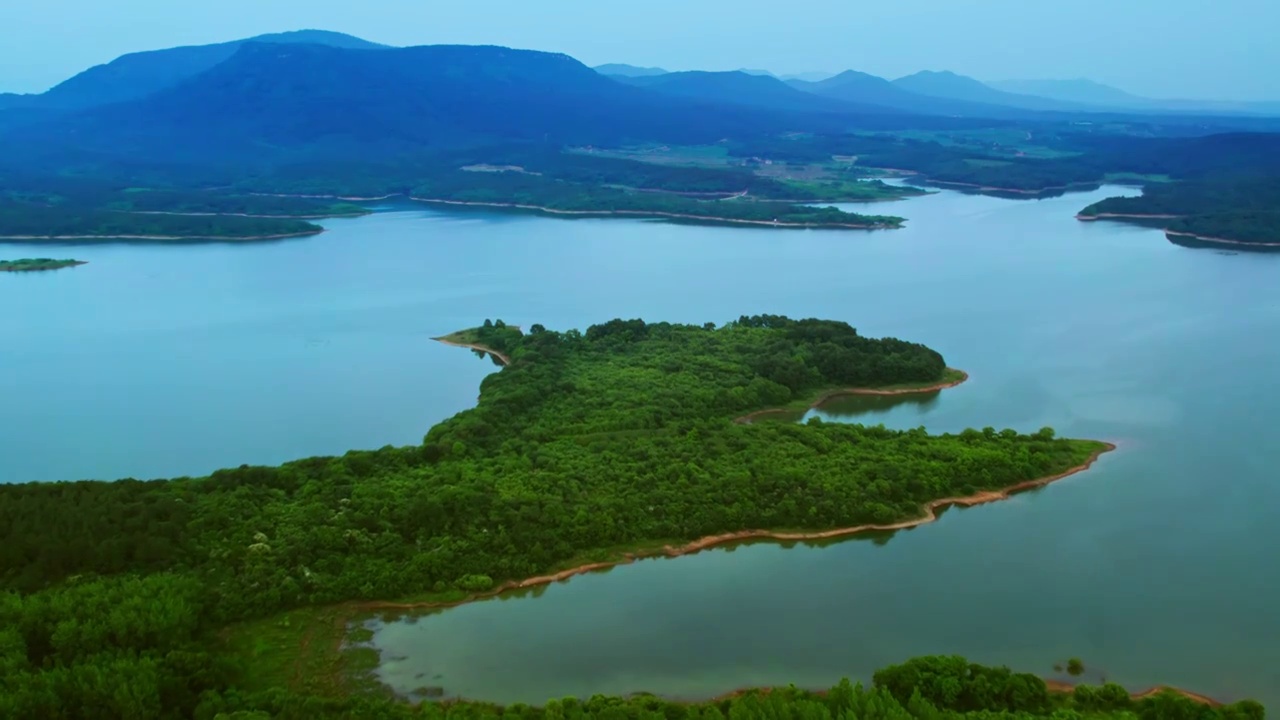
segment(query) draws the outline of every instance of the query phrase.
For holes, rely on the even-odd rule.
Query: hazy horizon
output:
[[[1280,48],[1269,42],[1269,31],[1280,19],[1280,8],[1261,0],[1231,0],[1231,13],[1188,1],[1131,0],[1123,5],[1106,0],[1079,0],[1069,6],[1033,5],[1013,0],[991,0],[977,7],[934,0],[903,0],[893,4],[824,0],[794,0],[783,6],[772,2],[710,0],[695,6],[663,0],[619,8],[585,0],[559,0],[557,13],[516,0],[474,0],[462,7],[410,0],[373,0],[360,6],[320,6],[295,0],[279,0],[266,7],[250,0],[196,0],[182,5],[154,0],[123,0],[115,5],[78,0],[52,0],[46,3],[14,3],[0,9],[0,92],[41,92],[81,71],[131,52],[230,41],[267,33],[312,28],[342,32],[389,45],[488,44],[566,53],[589,65],[621,63],[672,70],[762,68],[781,75],[854,69],[892,79],[922,70],[949,70],[983,80],[1088,78],[1145,97],[1214,100],[1280,100],[1280,75],[1260,70],[1280,65]],[[1191,52],[1207,38],[1219,39],[1211,53]]]

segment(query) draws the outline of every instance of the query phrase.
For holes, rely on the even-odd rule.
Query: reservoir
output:
[[[700,698],[751,685],[824,686],[918,654],[947,653],[1053,677],[1053,665],[1078,656],[1093,673],[1136,689],[1167,682],[1231,701],[1247,696],[1280,705],[1280,561],[1280,473],[1280,383],[1272,378],[1280,360],[1280,254],[1230,254],[1176,247],[1158,231],[1072,218],[1079,209],[1122,188],[1018,202],[946,192],[874,208],[910,218],[905,229],[870,233],[701,227],[626,220],[565,220],[396,206],[367,218],[326,221],[329,231],[312,239],[253,245],[86,245],[56,248],[0,245],[0,257],[76,257],[88,266],[0,278],[5,333],[0,343],[0,482],[199,475],[220,467],[419,442],[429,426],[471,405],[492,364],[429,339],[492,318],[565,330],[617,317],[704,323],[760,313],[847,320],[867,336],[892,335],[929,344],[971,375],[969,382],[931,398],[851,400],[817,411],[829,419],[948,431],[989,426],[1108,440],[1120,446],[1085,473],[1003,503],[947,512],[939,522],[897,534],[817,546],[758,543],[670,560],[644,561],[543,588],[396,622],[372,621],[385,681],[400,692],[440,685],[450,695],[504,702],[639,691]]]

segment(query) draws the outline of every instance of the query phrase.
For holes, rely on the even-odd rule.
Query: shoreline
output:
[[[1280,247],[1280,242],[1252,242],[1198,235],[1193,233],[1164,229],[1167,239],[1175,237],[1183,237],[1190,238],[1204,242],[1229,245],[1240,247],[1270,247],[1268,248]]]
[[[477,343],[464,343],[441,338],[431,338],[436,341],[449,346],[469,349],[487,353],[499,360],[504,367],[510,365],[511,361],[510,357],[503,353],[484,345]]]
[[[1153,214],[1131,213],[1101,213],[1090,215],[1080,213],[1075,216],[1077,220],[1084,221],[1093,221],[1111,219],[1177,219],[1185,216],[1173,214]]]
[[[219,236],[197,235],[182,236],[162,235],[134,235],[122,234],[100,235],[0,235],[0,241],[46,241],[69,240],[143,240],[166,241],[217,241],[234,242],[257,241],[307,237],[323,233],[324,228],[311,231],[270,235],[248,236]]]
[[[1130,700],[1137,701],[1149,698],[1165,691],[1172,691],[1184,697],[1194,701],[1214,708],[1221,707],[1227,704],[1204,695],[1180,688],[1163,685],[1158,685],[1142,691],[1129,692]],[[715,703],[740,697],[753,692],[760,692],[766,695],[780,688],[776,686],[763,686],[742,688],[715,696],[705,701],[688,701],[688,704],[708,702]],[[1072,693],[1077,685],[1063,681],[1043,678],[1050,693]],[[829,692],[828,687],[808,691],[820,696],[826,696]]]
[[[1031,195],[1037,195],[1061,191],[1065,192],[1074,189],[1090,188],[1100,183],[1089,183],[1083,182],[1057,186],[1048,186],[1037,190],[1007,188],[952,181],[937,180],[924,175],[923,182],[939,185],[946,187],[950,186],[972,188],[978,191],[989,192],[1000,192]]]
[[[1142,691],[1130,693],[1130,698],[1135,701],[1146,699],[1165,691],[1171,691],[1193,701],[1213,707],[1220,707],[1226,704],[1205,695],[1180,688],[1162,685],[1158,685]],[[1076,685],[1071,683],[1057,680],[1045,679],[1046,684],[1050,692],[1061,693],[1068,693],[1073,692]]]
[[[918,388],[886,389],[862,388],[847,388],[828,391],[824,393],[804,409],[770,408],[752,412],[734,419],[736,423],[748,424],[757,418],[773,414],[778,414],[794,412],[806,412],[817,409],[827,402],[838,397],[847,396],[896,396],[922,394],[937,392],[960,385],[971,378],[967,372],[956,370],[963,375],[958,379]]]
[[[788,532],[764,530],[745,530],[707,536],[676,546],[668,544],[661,547],[622,553],[618,559],[584,564],[554,573],[501,583],[490,590],[472,594],[458,601],[396,602],[386,601],[367,601],[352,603],[348,606],[358,612],[373,612],[383,610],[425,610],[450,608],[496,596],[507,591],[542,586],[569,579],[575,576],[631,563],[637,560],[653,558],[673,558],[693,554],[722,545],[751,540],[765,540],[781,542],[799,542],[849,537],[870,532],[887,532],[909,529],[936,522],[939,511],[952,507],[971,507],[1007,499],[1016,494],[1039,488],[1090,469],[1103,455],[1118,448],[1114,443],[1103,442],[1103,447],[1093,452],[1084,462],[1056,474],[1020,482],[1002,489],[980,491],[971,495],[940,498],[921,504],[921,515],[915,518],[887,524],[865,524],[823,531],[803,532]]]
[[[155,211],[123,211],[130,214],[141,215],[162,215],[192,217],[239,217],[269,219],[302,220],[308,220],[338,218],[353,218],[362,217],[372,213],[372,211],[331,214],[293,215],[281,215],[238,213],[199,212]]]
[[[404,193],[393,193],[375,197],[348,196],[327,194],[299,194],[275,193],[251,192],[250,195],[270,197],[300,198],[317,199],[334,199],[348,201],[379,201],[401,196]]]
[[[845,223],[810,223],[780,222],[726,218],[657,211],[629,210],[558,210],[540,206],[514,203],[478,202],[425,198],[410,196],[410,200],[430,204],[440,204],[454,206],[503,208],[541,212],[547,214],[583,217],[630,217],[687,220],[709,223],[756,226],[778,228],[811,229],[843,229],[874,230],[897,229],[901,226],[886,224]]]

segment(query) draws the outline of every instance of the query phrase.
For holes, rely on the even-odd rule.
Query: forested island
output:
[[[26,272],[49,271],[86,264],[86,262],[72,259],[26,258],[17,260],[0,260],[0,272]]]

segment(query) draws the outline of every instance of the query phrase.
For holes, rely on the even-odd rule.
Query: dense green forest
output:
[[[245,215],[268,218],[307,219],[368,214],[370,211],[362,206],[346,202],[330,202],[316,199],[235,193],[170,190],[126,191],[108,201],[105,208],[127,212],[152,213]]]
[[[534,324],[522,335],[497,322],[473,330],[474,337],[502,343],[513,362],[483,381],[479,405],[432,428],[421,445],[302,460],[275,467],[241,466],[203,478],[150,481],[32,483],[0,486],[0,660],[6,667],[0,700],[29,711],[18,716],[81,717],[86,706],[162,708],[188,714],[214,691],[233,696],[249,657],[223,653],[218,630],[229,622],[268,617],[288,608],[363,599],[452,598],[585,561],[615,558],[618,547],[639,548],[751,528],[823,529],[914,518],[927,500],[1006,486],[1076,466],[1103,448],[1098,442],[1057,439],[1048,427],[1032,435],[989,428],[948,435],[829,423],[734,422],[747,411],[809,398],[833,387],[927,384],[947,376],[942,356],[925,346],[900,340],[864,338],[843,322],[761,316],[702,326],[615,320],[580,331],[555,332]],[[151,710],[100,716],[153,717]]]
[[[1146,185],[1142,196],[1109,198],[1087,207],[1079,213],[1083,217],[1096,217],[1108,214],[1177,216],[1164,218],[1119,218],[1127,221],[1151,224],[1173,232],[1245,243],[1280,244],[1280,175],[1272,176],[1216,177],[1170,183],[1154,183]]]
[[[1152,183],[1145,186],[1141,196],[1108,198],[1087,207],[1079,213],[1084,216],[1095,216],[1108,213],[1129,214],[1147,214],[1189,216],[1209,214],[1227,208],[1242,212],[1273,212],[1280,207],[1280,176],[1228,176],[1169,183]]]
[[[0,260],[0,272],[23,272],[55,270],[85,264],[84,262],[72,259],[29,258],[14,260]]]
[[[1185,233],[1201,238],[1226,240],[1237,243],[1254,244],[1260,246],[1280,246],[1280,212],[1245,211],[1205,214],[1169,220],[1164,228],[1171,233]]]
[[[55,238],[59,236],[98,238],[152,236],[158,238],[225,239],[230,240],[314,234],[322,228],[303,219],[367,213],[358,205],[305,198],[261,196],[242,192],[188,188],[132,186],[131,180],[153,180],[161,178],[112,178],[72,175],[38,175],[0,172],[0,237]]]

